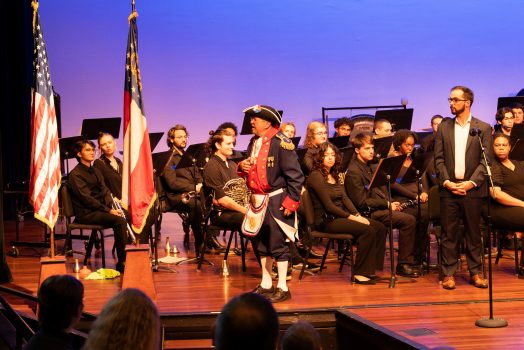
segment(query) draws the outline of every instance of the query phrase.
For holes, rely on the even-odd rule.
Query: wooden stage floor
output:
[[[299,271],[294,271],[289,286],[293,296],[290,301],[274,305],[280,314],[296,314],[318,312],[340,309],[346,309],[414,341],[429,347],[447,346],[459,349],[485,348],[518,349],[524,348],[524,318],[519,311],[524,305],[524,281],[515,277],[513,259],[503,258],[498,266],[493,265],[494,277],[494,312],[496,317],[503,317],[509,322],[509,326],[501,329],[482,329],[475,326],[475,320],[489,314],[487,289],[478,289],[468,284],[468,273],[464,265],[457,278],[457,289],[453,291],[444,290],[438,285],[436,272],[419,278],[416,283],[400,283],[393,289],[389,289],[387,283],[380,283],[374,286],[350,285],[348,266],[339,274],[337,262],[330,262],[320,275],[305,275],[302,281],[298,280]],[[154,273],[158,308],[163,316],[214,314],[232,297],[255,288],[259,280],[259,270],[252,252],[247,255],[247,272],[242,274],[240,257],[230,253],[229,264],[230,277],[222,277],[220,268],[223,255],[206,255],[215,266],[204,265],[198,273],[194,264],[171,266],[177,273],[162,271]],[[46,250],[21,247],[19,257],[7,257],[14,281],[3,286],[36,295],[39,270],[39,258]],[[112,280],[96,281],[83,281],[85,288],[85,311],[97,315],[106,301],[121,289],[121,278]],[[179,218],[174,214],[166,214],[162,226],[162,247],[168,235],[181,251],[180,256],[187,256],[182,244],[183,235]],[[21,238],[37,240],[42,231],[32,219],[26,219],[21,228]],[[6,244],[14,238],[14,222],[5,222]],[[113,242],[108,238],[106,257],[108,267],[115,266],[110,251]],[[23,311],[30,309],[17,298],[9,298],[16,308]],[[101,260],[98,254],[91,261],[91,270],[101,267]],[[67,270],[73,272],[74,258],[67,258]],[[83,242],[74,240],[74,249],[83,251]],[[56,232],[63,232],[64,228],[59,224]],[[81,262],[84,256],[74,254]]]

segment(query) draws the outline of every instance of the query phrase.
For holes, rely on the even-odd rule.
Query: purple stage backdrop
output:
[[[450,86],[461,84],[471,87],[477,95],[472,109],[475,115],[492,124],[498,96],[511,96],[524,87],[523,70],[524,48],[520,41],[524,4],[519,0],[484,1],[350,0],[200,0],[153,1],[137,0],[140,68],[143,81],[145,110],[150,132],[165,131],[177,123],[186,124],[190,134],[190,143],[205,142],[209,131],[225,120],[241,125],[242,109],[253,104],[268,104],[284,111],[284,120],[296,121],[301,136],[309,120],[321,118],[321,107],[399,104],[402,97],[409,99],[409,106],[415,109],[413,130],[428,127],[430,116],[437,113],[449,115],[447,100]],[[82,119],[121,116],[123,111],[124,68],[130,1],[91,0],[87,1],[54,0],[40,2],[40,11],[55,89],[61,95],[63,136],[78,136]],[[250,137],[240,136],[237,148],[243,149]],[[166,150],[165,135],[156,151]],[[330,118],[348,113],[330,113]]]

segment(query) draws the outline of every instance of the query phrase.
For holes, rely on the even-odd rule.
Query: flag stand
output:
[[[48,277],[53,275],[57,275],[66,274],[66,266],[65,264],[66,260],[64,256],[55,256],[54,245],[54,228],[52,228],[50,235],[50,246],[51,252],[50,257],[45,257],[41,258],[40,263],[40,274],[38,286],[40,286],[44,280]]]
[[[143,245],[128,245],[126,248],[126,260],[125,271],[123,276],[122,289],[131,288],[136,288],[141,290],[153,300],[156,300],[156,291],[153,279],[153,271],[151,265],[149,254],[150,246],[145,244]]]

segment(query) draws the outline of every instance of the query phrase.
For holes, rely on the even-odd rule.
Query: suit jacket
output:
[[[388,203],[385,186],[375,187],[370,190],[367,189],[371,181],[375,169],[367,164],[362,163],[357,157],[350,164],[345,178],[344,185],[349,198],[356,207],[361,211],[365,211],[369,210],[373,211],[388,208]]]
[[[447,180],[454,182],[458,180],[455,177],[455,118],[447,118],[442,121],[435,138],[435,166],[439,179],[440,190],[441,196],[453,197],[453,194],[442,185]],[[486,181],[487,171],[483,160],[481,147],[478,141],[478,136],[474,136],[468,135],[466,147],[464,180],[471,180],[478,186],[468,191],[467,196],[477,198],[487,196],[487,190]],[[492,162],[493,144],[490,125],[473,117],[471,119],[470,130],[476,128],[481,130],[480,138],[485,151],[488,162]]]

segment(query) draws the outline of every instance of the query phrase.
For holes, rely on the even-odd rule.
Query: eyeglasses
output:
[[[189,135],[182,135],[184,136],[180,136],[172,137],[172,139],[188,139],[189,137]]]
[[[447,99],[449,103],[454,103],[467,101],[469,101],[465,99],[453,98],[449,98]]]
[[[322,131],[324,132],[315,132],[314,135],[318,136],[327,135],[327,131]]]

